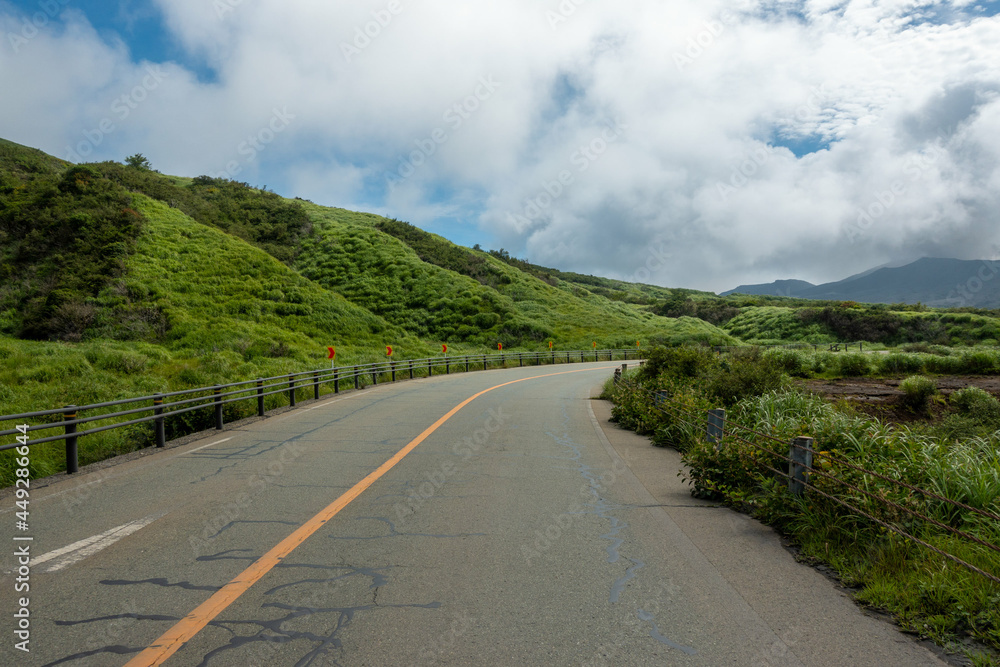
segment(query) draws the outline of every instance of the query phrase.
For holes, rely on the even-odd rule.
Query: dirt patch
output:
[[[833,380],[797,380],[796,384],[809,392],[819,395],[833,402],[844,401],[868,415],[896,423],[936,422],[953,412],[943,400],[931,401],[929,414],[917,414],[901,403],[903,393],[898,387],[904,378],[846,378]],[[953,391],[972,386],[976,386],[1000,398],[1000,376],[946,376],[933,378],[941,394],[946,399]]]

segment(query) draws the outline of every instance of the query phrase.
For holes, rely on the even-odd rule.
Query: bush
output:
[[[693,378],[703,376],[711,369],[717,366],[718,362],[713,351],[703,347],[683,346],[679,347],[654,347],[647,356],[646,362],[638,374],[641,380],[654,380],[664,375],[673,378]]]
[[[745,351],[738,351],[723,360],[713,372],[708,384],[708,392],[727,406],[731,406],[744,399],[757,396],[783,388],[786,384],[786,377],[776,361],[761,354],[759,348],[752,348]]]
[[[860,377],[869,375],[871,372],[871,364],[869,356],[859,353],[854,353],[850,354],[845,354],[839,357],[837,366],[840,374],[849,377]]]
[[[904,392],[903,403],[915,411],[927,411],[928,403],[929,398],[937,393],[936,383],[931,379],[927,377],[919,375],[915,375],[907,378],[900,383],[900,389]]]
[[[923,370],[924,364],[923,360],[918,356],[914,354],[902,354],[894,353],[887,355],[883,355],[879,357],[876,363],[879,373],[891,374],[917,373]]]
[[[980,424],[1000,429],[1000,400],[984,390],[977,387],[967,387],[954,392],[950,397],[950,403],[957,408],[961,415],[968,417]]]
[[[961,363],[963,368],[966,373],[981,374],[992,374],[997,372],[998,368],[998,361],[997,357],[994,353],[983,351],[978,351],[961,355]]]
[[[811,364],[807,356],[794,350],[779,348],[775,348],[766,352],[764,356],[771,360],[785,372],[793,376],[802,377],[806,377],[810,374],[811,368]]]

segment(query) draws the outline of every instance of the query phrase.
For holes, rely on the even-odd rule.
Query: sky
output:
[[[898,265],[925,256],[995,260],[1000,249],[1000,2],[893,0],[635,0],[613,3],[590,0],[283,0],[0,0],[0,136],[75,162],[115,160],[140,152],[163,174],[225,177],[329,206],[372,212],[407,221],[458,243],[500,249],[545,266],[615,278],[719,292],[743,284],[793,278],[822,283],[886,264]]]

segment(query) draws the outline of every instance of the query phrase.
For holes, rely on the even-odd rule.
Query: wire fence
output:
[[[593,350],[585,351],[510,352],[389,361],[370,364],[309,370],[292,374],[138,397],[81,406],[73,406],[0,416],[0,427],[13,424],[14,428],[0,429],[0,452],[62,441],[66,443],[66,471],[72,474],[79,470],[79,439],[115,429],[150,423],[154,426],[153,438],[157,447],[165,447],[167,420],[176,425],[180,416],[201,411],[214,415],[215,429],[224,429],[227,405],[256,401],[256,416],[265,417],[270,397],[279,397],[278,404],[295,407],[298,400],[309,397],[318,400],[323,392],[339,394],[344,387],[357,389],[385,382],[459,372],[535,365],[637,358],[639,351],[623,349]],[[191,427],[186,433],[181,425],[175,435],[184,435],[201,429]],[[62,431],[40,437],[36,434],[50,431]]]
[[[934,492],[865,468],[843,458],[814,448],[810,438],[798,438],[790,443],[771,434],[758,431],[732,421],[726,421],[723,436],[728,436],[727,444],[746,447],[751,460],[758,466],[782,478],[788,478],[790,489],[798,486],[808,493],[813,493],[832,501],[852,512],[999,585],[1000,577],[914,535],[915,530],[908,530],[884,518],[880,518],[843,498],[823,490],[810,481],[814,475],[869,499],[877,507],[889,509],[942,530],[958,538],[1000,554],[1000,545],[983,539],[867,489],[813,465],[813,461],[817,458],[860,474],[863,480],[877,479],[910,493],[919,495],[1000,524],[1000,515],[946,497]],[[680,422],[695,432],[702,431],[709,433],[706,417],[671,403],[662,395],[616,374],[616,386],[621,389],[647,394],[654,408]],[[757,452],[763,452],[786,464],[789,470],[782,470],[757,457]],[[723,447],[721,438],[716,447]],[[786,455],[780,448],[789,448]]]

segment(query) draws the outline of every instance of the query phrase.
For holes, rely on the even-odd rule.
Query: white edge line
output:
[[[118,541],[140,530],[166,514],[165,512],[152,515],[109,530],[97,535],[84,539],[62,548],[49,552],[31,560],[31,566],[35,567],[51,560],[59,559],[55,564],[48,568],[45,572],[53,572],[61,570],[106,548]]]

